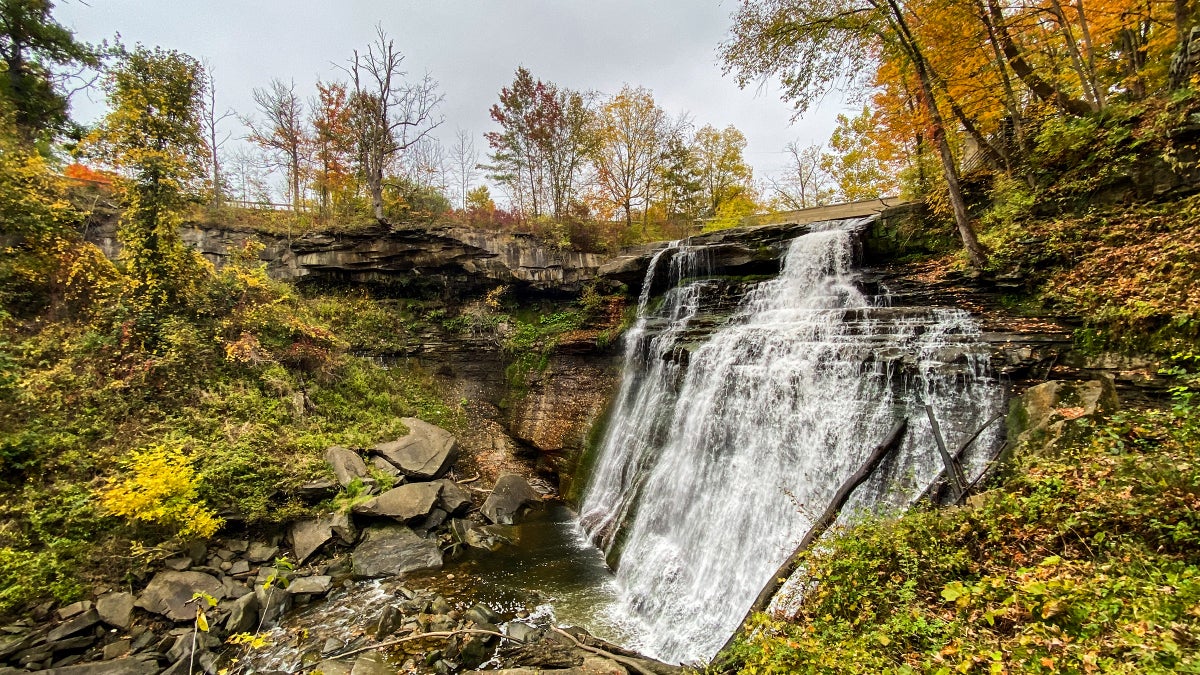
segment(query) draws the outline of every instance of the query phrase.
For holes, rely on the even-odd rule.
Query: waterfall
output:
[[[871,219],[819,223],[790,243],[779,277],[756,285],[725,320],[719,316],[722,280],[708,277],[704,249],[675,242],[651,261],[639,303],[637,322],[626,335],[624,371],[611,419],[581,501],[581,523],[614,564],[621,589],[618,611],[637,637],[636,648],[667,662],[708,660],[731,634],[763,585],[830,502],[833,494],[901,416],[910,420],[907,437],[871,480],[859,487],[844,513],[906,504],[920,495],[942,469],[922,406],[932,404],[948,444],[954,449],[1002,404],[1001,392],[988,370],[988,349],[978,340],[979,328],[965,312],[948,309],[891,307],[888,298],[865,295],[852,266],[855,234]],[[983,449],[996,443],[995,432],[985,433],[973,447]],[[968,455],[968,470],[978,470],[982,451]],[[657,303],[652,288],[668,288]]]

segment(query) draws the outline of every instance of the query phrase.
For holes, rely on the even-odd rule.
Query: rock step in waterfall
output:
[[[633,647],[669,663],[710,659],[735,628],[763,586],[829,503],[834,493],[898,421],[906,418],[909,431],[872,477],[854,491],[844,514],[867,508],[902,507],[921,495],[942,469],[923,406],[931,405],[949,445],[956,446],[1002,406],[1002,392],[988,369],[988,347],[979,340],[979,328],[967,313],[955,309],[893,307],[885,293],[870,296],[860,287],[853,264],[855,239],[871,218],[816,223],[790,243],[779,277],[756,285],[727,319],[715,316],[710,302],[717,282],[709,276],[703,248],[677,242],[657,253],[646,274],[636,322],[627,334],[622,382],[581,503],[581,522],[615,567],[622,591],[614,611],[637,638]],[[964,460],[969,472],[976,471],[999,438],[995,430],[985,432]],[[653,300],[654,289],[666,289],[660,302]]]

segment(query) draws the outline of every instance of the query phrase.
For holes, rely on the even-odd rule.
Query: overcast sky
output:
[[[780,101],[775,90],[739,90],[732,78],[723,75],[715,50],[728,33],[735,0],[351,0],[316,2],[297,0],[88,0],[60,0],[54,16],[87,42],[120,35],[124,42],[177,49],[209,62],[216,82],[219,107],[229,107],[244,115],[253,112],[252,88],[265,86],[272,78],[293,79],[305,100],[315,91],[315,80],[338,78],[334,66],[373,39],[377,22],[393,37],[411,74],[429,73],[441,84],[445,122],[438,135],[448,147],[458,127],[471,132],[482,155],[487,150],[481,134],[496,128],[487,114],[501,87],[511,83],[516,68],[524,64],[535,77],[575,89],[614,93],[625,83],[650,88],[657,102],[672,115],[688,110],[697,126],[734,124],[748,136],[747,158],[758,177],[778,171],[784,160],[781,150],[788,141],[823,142],[829,137],[835,116],[847,108],[833,95],[820,108],[792,124],[790,105]],[[76,117],[91,122],[103,113],[102,97],[95,93],[73,102]],[[229,130],[242,135],[240,125],[230,119]]]

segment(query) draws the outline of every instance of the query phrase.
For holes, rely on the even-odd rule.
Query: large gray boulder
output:
[[[541,496],[529,486],[525,478],[516,474],[506,474],[499,477],[493,490],[482,506],[481,511],[486,518],[493,523],[509,525],[514,524],[531,508],[542,503]]]
[[[188,604],[196,593],[205,593],[217,599],[224,595],[224,586],[217,578],[205,573],[193,571],[164,571],[158,573],[138,598],[135,605],[149,612],[163,615],[173,621],[189,621],[195,618],[195,606]]]
[[[97,599],[96,606],[100,619],[106,624],[119,628],[129,628],[135,599],[132,594],[125,592],[110,592]]]
[[[441,485],[441,491],[438,506],[452,516],[458,517],[467,513],[473,504],[470,494],[451,479],[441,479],[435,483]]]
[[[442,567],[442,555],[437,542],[423,538],[407,527],[397,524],[386,524],[369,527],[365,530],[361,542],[352,554],[353,571],[356,576],[363,578],[391,576],[424,569],[434,569]]]
[[[399,439],[376,446],[375,452],[386,459],[406,475],[418,480],[430,480],[439,478],[447,472],[457,458],[457,442],[454,436],[444,429],[415,418],[403,418],[402,421],[409,430],[408,434]]]
[[[370,476],[364,460],[355,451],[339,446],[331,446],[324,452],[324,458],[333,471],[341,487],[348,487],[355,479],[359,479],[364,485],[374,485],[375,481]]]
[[[354,513],[373,516],[390,517],[402,522],[408,523],[428,516],[437,504],[442,490],[442,485],[438,483],[411,483],[395,488],[365,502],[355,505],[352,509]]]
[[[349,515],[344,513],[334,513],[314,519],[299,521],[293,524],[290,532],[297,565],[301,564],[311,555],[336,536],[344,543],[352,545],[356,538],[357,532]]]

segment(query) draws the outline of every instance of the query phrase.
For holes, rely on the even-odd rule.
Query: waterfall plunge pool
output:
[[[328,658],[371,642],[364,637],[372,633],[385,606],[405,599],[399,588],[442,595],[460,614],[477,603],[484,603],[503,618],[539,625],[579,626],[600,639],[633,648],[639,629],[620,613],[619,589],[614,573],[606,566],[603,553],[591,543],[578,523],[577,514],[561,502],[551,502],[531,512],[516,526],[499,528],[510,542],[491,552],[469,549],[462,555],[448,560],[441,569],[384,579],[358,581],[332,591],[328,597],[288,612],[280,626],[267,632],[268,645],[243,656],[246,672],[303,672],[318,663],[328,644],[336,645]],[[399,667],[407,660],[420,661],[426,651],[438,648],[439,644],[414,642],[387,655],[393,666]]]

